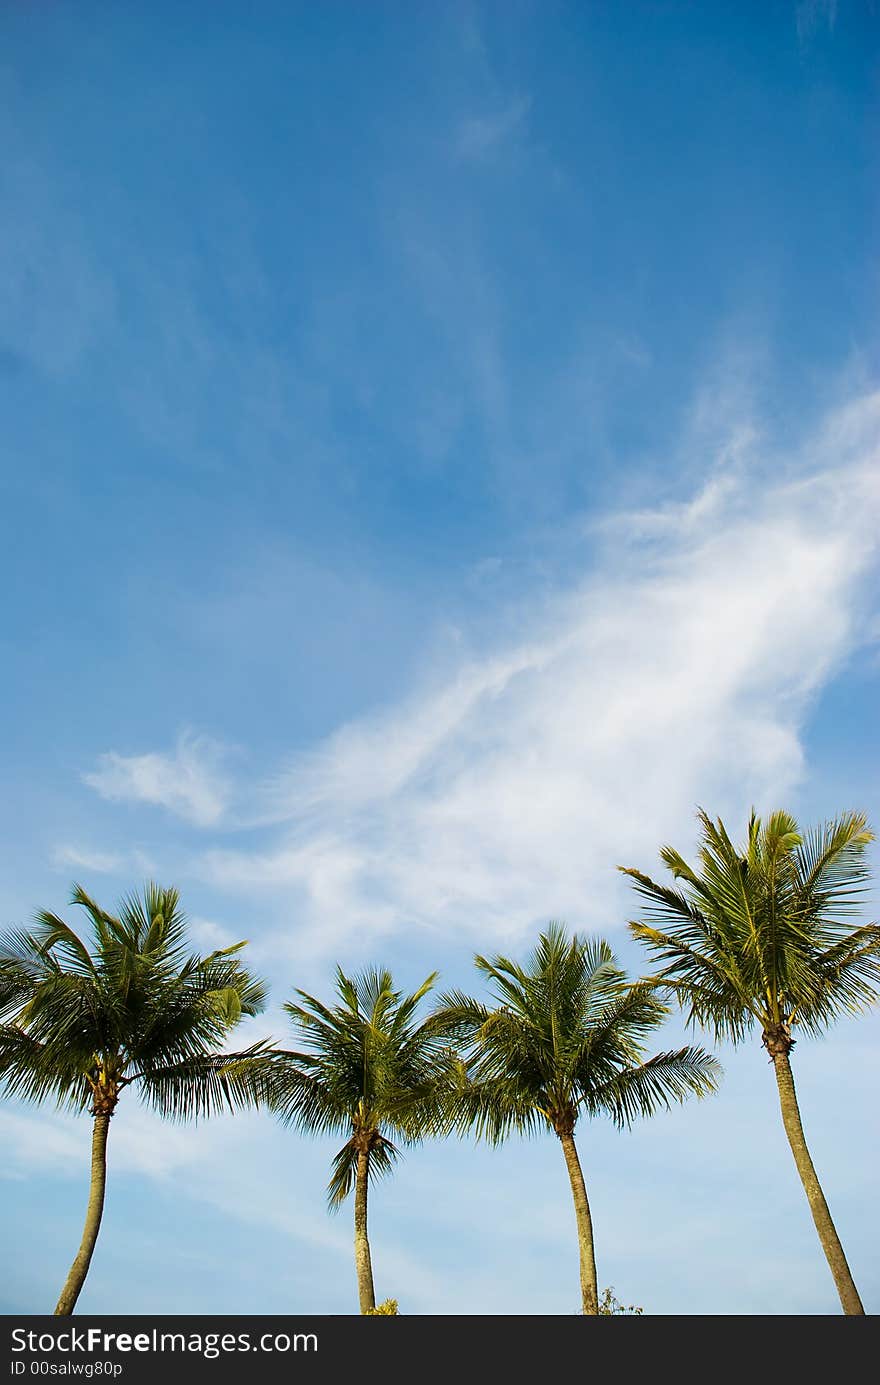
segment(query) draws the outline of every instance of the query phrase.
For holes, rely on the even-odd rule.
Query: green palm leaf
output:
[[[330,1207],[335,1211],[354,1192],[356,1257],[361,1312],[372,1312],[376,1306],[367,1225],[367,1188],[373,1180],[390,1173],[401,1152],[396,1142],[408,1146],[449,1128],[449,1089],[459,1078],[456,1055],[451,1047],[452,1028],[433,1015],[419,1020],[418,1007],[436,980],[433,973],[410,995],[399,991],[388,969],[373,967],[354,977],[336,967],[336,1004],[328,1004],[300,989],[285,1007],[301,1046],[295,1050],[276,1049],[227,1065],[226,1076],[236,1093],[247,1093],[246,1099],[267,1106],[283,1122],[303,1132],[321,1135],[341,1133],[349,1137],[334,1157],[327,1193]]]
[[[584,1313],[599,1313],[590,1210],[574,1139],[578,1117],[607,1115],[620,1127],[691,1095],[704,1096],[715,1089],[720,1069],[713,1057],[696,1046],[644,1059],[644,1042],[669,1014],[654,985],[629,983],[606,940],[567,934],[562,924],[554,920],[540,936],[525,965],[503,956],[474,958],[476,967],[489,984],[493,1001],[489,1006],[456,990],[442,997],[435,1018],[462,1045],[463,1059],[449,1066],[447,1108],[449,1124],[496,1145],[514,1133],[530,1137],[552,1130],[561,1141],[572,1185],[581,1255],[581,1282]],[[674,902],[690,927],[696,923],[692,910],[681,899]]]
[[[190,1119],[246,1101],[244,1089],[223,1071],[231,1056],[221,1052],[227,1037],[242,1016],[256,1014],[264,1007],[264,985],[247,972],[235,955],[242,944],[202,958],[187,950],[186,923],[177,892],[148,882],[142,893],[126,896],[115,917],[104,910],[76,883],[70,901],[86,913],[91,937],[85,939],[57,914],[41,910],[31,930],[10,929],[0,939],[0,1084],[8,1094],[37,1102],[50,1098],[77,1111],[90,1108],[94,1117],[92,1189],[82,1244],[55,1312],[71,1313],[91,1261],[102,1213],[107,1134],[115,1105],[126,1088],[133,1087],[147,1103],[171,1119]],[[239,1057],[255,1056],[256,1048]]]
[[[736,1045],[757,1027],[775,1067],[783,1121],[818,1233],[846,1313],[864,1312],[806,1144],[790,1064],[794,1028],[817,1036],[840,1016],[858,1014],[874,1002],[880,987],[880,929],[874,924],[855,926],[851,919],[862,903],[869,875],[865,849],[874,838],[862,813],[850,812],[803,833],[790,814],[778,810],[764,822],[752,811],[743,845],[736,847],[723,824],[700,809],[699,866],[693,869],[673,847],[662,847],[660,857],[682,888],[677,891],[632,868],[622,868],[644,902],[643,917],[630,923],[630,930],[660,965],[652,980],[659,990],[679,1001],[689,1021]]]

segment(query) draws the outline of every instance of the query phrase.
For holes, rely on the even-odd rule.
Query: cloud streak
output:
[[[523,130],[531,105],[530,97],[516,97],[495,111],[480,117],[471,117],[461,122],[457,132],[455,148],[459,158],[470,161],[481,161],[505,145]]]
[[[836,24],[838,5],[836,0],[803,0],[797,4],[795,13],[798,39],[803,47],[821,28],[826,27],[829,33],[833,32]]]
[[[694,804],[734,815],[777,804],[793,791],[805,769],[799,733],[812,697],[860,638],[862,581],[876,557],[880,515],[880,394],[871,394],[828,417],[798,457],[767,456],[753,440],[718,449],[719,465],[687,503],[608,518],[591,532],[600,554],[592,574],[523,622],[520,637],[499,648],[471,656],[381,715],[352,722],[288,767],[265,794],[266,815],[284,824],[279,841],[260,851],[212,849],[198,863],[202,875],[223,888],[283,892],[302,926],[290,946],[331,952],[351,941],[412,929],[483,940],[517,939],[552,914],[607,929],[624,916],[615,863],[652,864],[659,841],[692,837]]]
[[[112,751],[100,755],[97,769],[82,776],[84,781],[102,797],[111,801],[148,803],[162,807],[174,815],[200,827],[217,825],[226,811],[231,789],[221,766],[226,752],[223,746],[207,737],[198,737],[183,733],[172,753],[153,752],[128,756]]]
[[[101,874],[111,874],[119,871],[125,860],[120,854],[87,848],[82,848],[69,844],[57,846],[52,855],[52,860],[55,867],[59,869],[71,867]]]

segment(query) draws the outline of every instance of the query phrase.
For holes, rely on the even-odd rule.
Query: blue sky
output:
[[[608,937],[632,972],[644,964],[624,930],[635,906],[614,865],[655,869],[661,842],[693,847],[696,804],[743,825],[749,808],[788,807],[805,822],[860,807],[877,823],[878,485],[878,13],[856,0],[751,5],[511,3],[499,4],[6,4],[0,16],[0,388],[2,491],[3,922],[25,923],[39,906],[63,911],[74,879],[107,906],[147,876],[178,885],[201,946],[249,937],[251,961],[273,984],[270,1009],[247,1034],[286,1033],[278,1009],[294,985],[328,995],[334,968],[383,961],[408,988],[439,966],[443,984],[475,986],[473,951],[525,951],[548,918]],[[356,1304],[349,1216],[323,1210],[332,1141],[304,1142],[260,1115],[171,1128],[126,1101],[113,1122],[108,1208],[81,1312],[351,1312]],[[579,1140],[593,1202],[600,1281],[650,1313],[833,1313],[837,1301],[779,1125],[771,1076],[757,1044],[720,1055],[727,1073],[719,1096],[626,1133],[584,1126]],[[550,1139],[488,1151],[463,1142],[417,1149],[372,1200],[376,1289],[412,1313],[575,1313],[577,1249],[564,1165]],[[880,1026],[875,1013],[794,1053],[806,1130],[868,1312],[880,1309],[875,1158]],[[19,1251],[0,1273],[4,1311],[49,1311],[79,1239],[88,1159],[88,1120],[3,1104],[4,1227]]]

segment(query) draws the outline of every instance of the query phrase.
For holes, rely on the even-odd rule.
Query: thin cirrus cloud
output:
[[[458,127],[455,143],[455,151],[460,159],[478,161],[483,159],[495,152],[521,133],[524,128],[531,106],[531,99],[525,95],[508,101],[505,105],[486,115],[465,119]]]
[[[800,0],[796,7],[795,15],[796,25],[799,42],[803,45],[823,29],[833,33],[835,27],[838,7],[837,0]]]
[[[112,750],[100,756],[97,769],[82,776],[84,781],[102,797],[112,801],[142,802],[160,806],[181,819],[203,828],[217,825],[225,813],[230,797],[230,785],[222,769],[226,751],[220,743],[207,737],[184,734],[179,737],[174,750],[169,753],[153,752],[125,756]]]
[[[380,716],[355,720],[290,765],[265,792],[264,827],[274,819],[277,838],[258,850],[208,849],[196,865],[202,877],[225,889],[266,890],[294,906],[299,931],[280,945],[329,953],[346,943],[405,930],[516,940],[539,919],[555,915],[603,927],[623,916],[617,863],[653,866],[659,841],[691,839],[695,804],[726,814],[775,806],[795,789],[805,770],[800,733],[812,697],[871,628],[864,579],[876,559],[880,529],[880,394],[874,392],[829,415],[797,457],[781,458],[738,448],[688,503],[609,518],[591,529],[601,555],[590,576],[559,595],[506,646],[467,659]]]
[[[111,874],[121,870],[125,858],[118,854],[66,844],[57,846],[52,855],[53,865],[59,869],[73,868],[85,870],[98,874]]]
[[[9,1177],[23,1177],[26,1170],[35,1166],[70,1176],[79,1177],[83,1160],[83,1123],[74,1113],[56,1112],[49,1116],[32,1114],[26,1109],[13,1109],[0,1112],[0,1137],[8,1154]],[[162,1122],[149,1111],[135,1108],[114,1132],[114,1163],[121,1169],[160,1178],[177,1172],[180,1166],[195,1163],[203,1152],[188,1136],[189,1132]]]

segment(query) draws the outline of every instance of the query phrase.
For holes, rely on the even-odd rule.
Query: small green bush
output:
[[[625,1306],[614,1296],[613,1286],[609,1286],[604,1291],[599,1301],[598,1309],[599,1315],[643,1315],[643,1307],[632,1305]]]
[[[374,1308],[366,1310],[365,1315],[399,1315],[398,1308],[398,1301],[392,1298],[388,1298]]]

